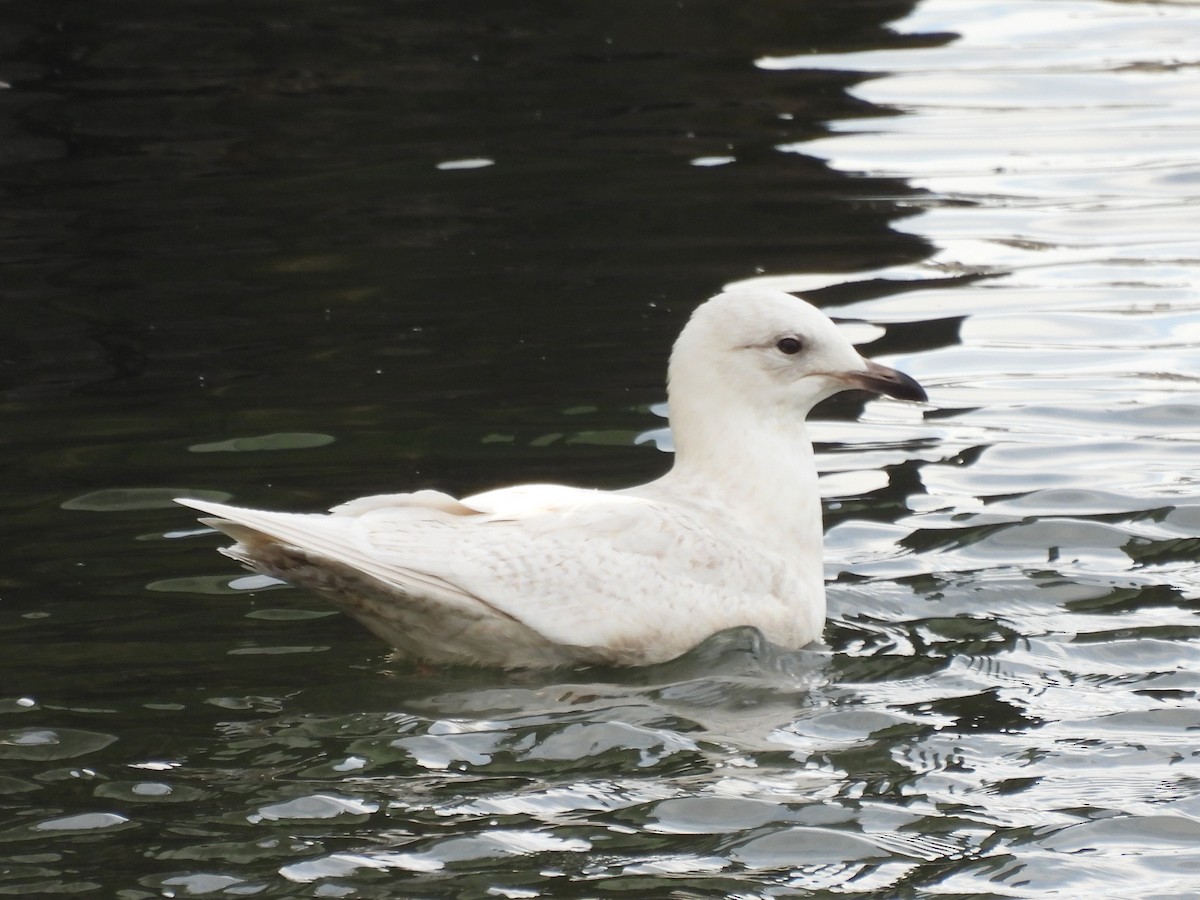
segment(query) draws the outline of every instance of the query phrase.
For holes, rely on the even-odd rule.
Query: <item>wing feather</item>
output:
[[[371,615],[402,616],[403,626],[388,625],[391,631],[416,628],[436,642],[439,631],[460,627],[428,618],[488,620],[494,625],[471,634],[473,661],[488,662],[486,641],[525,641],[534,657],[632,663],[671,659],[718,630],[739,625],[758,626],[770,639],[798,646],[817,635],[824,604],[810,596],[812,587],[796,583],[784,558],[747,540],[735,523],[647,498],[585,490],[537,488],[505,497],[498,491],[458,501],[443,494],[380,496],[337,508],[334,515],[266,512],[195,500],[180,501],[213,516],[209,523],[239,541],[229,554],[252,566],[319,591],[381,633],[356,606],[362,597],[338,596],[347,592],[374,593],[373,605],[426,604],[405,612],[368,610]],[[312,570],[299,571],[293,559],[282,572],[278,546],[300,555]],[[502,665],[514,658],[509,645],[491,649]],[[405,636],[387,638],[400,647]]]

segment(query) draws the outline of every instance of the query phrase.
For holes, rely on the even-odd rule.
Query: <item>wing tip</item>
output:
[[[198,518],[197,522],[212,528],[241,543],[252,543],[255,535],[261,540],[265,535],[249,524],[239,521],[242,517],[237,514],[246,511],[239,508],[211,501],[192,498],[173,498],[175,503],[207,514]]]
[[[231,508],[226,505],[206,500],[187,497],[174,497],[173,502],[186,507],[213,514],[220,514],[216,511],[218,510]]]

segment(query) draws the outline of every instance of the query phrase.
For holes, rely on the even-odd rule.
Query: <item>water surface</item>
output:
[[[571,896],[1178,897],[1195,893],[1200,823],[1197,495],[1200,191],[1200,12],[1194,4],[1039,0],[815,3],[535,5],[112,2],[7,11],[0,53],[5,321],[0,348],[7,539],[0,593],[0,890],[16,896],[511,897]],[[880,356],[930,387],[931,408],[844,396],[821,407],[816,427],[827,500],[830,619],[825,644],[783,655],[736,631],[665,667],[530,674],[408,667],[316,598],[236,572],[170,497],[181,492],[308,510],[366,492],[434,486],[457,493],[533,477],[612,487],[655,476],[669,460],[654,444],[666,349],[691,307],[725,283],[758,278],[811,294]]]

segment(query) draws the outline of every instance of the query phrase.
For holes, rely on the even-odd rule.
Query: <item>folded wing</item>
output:
[[[582,662],[640,664],[671,659],[718,630],[739,625],[758,626],[771,639],[797,646],[814,638],[820,624],[803,611],[814,605],[807,586],[794,582],[786,561],[771,551],[750,547],[734,523],[721,523],[687,508],[628,495],[550,486],[526,486],[457,499],[435,492],[370,497],[339,507],[329,515],[268,512],[190,500],[180,501],[216,517],[207,521],[239,542],[224,552],[253,568],[320,592],[408,656],[434,661],[540,666]]]

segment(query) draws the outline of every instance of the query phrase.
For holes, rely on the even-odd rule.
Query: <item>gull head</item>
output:
[[[673,347],[668,373],[672,412],[680,405],[690,403],[712,407],[719,398],[747,409],[804,416],[820,401],[846,389],[861,389],[905,400],[926,401],[926,392],[915,380],[901,372],[863,358],[833,322],[813,305],[783,291],[759,287],[732,288],[705,302],[695,310]]]

